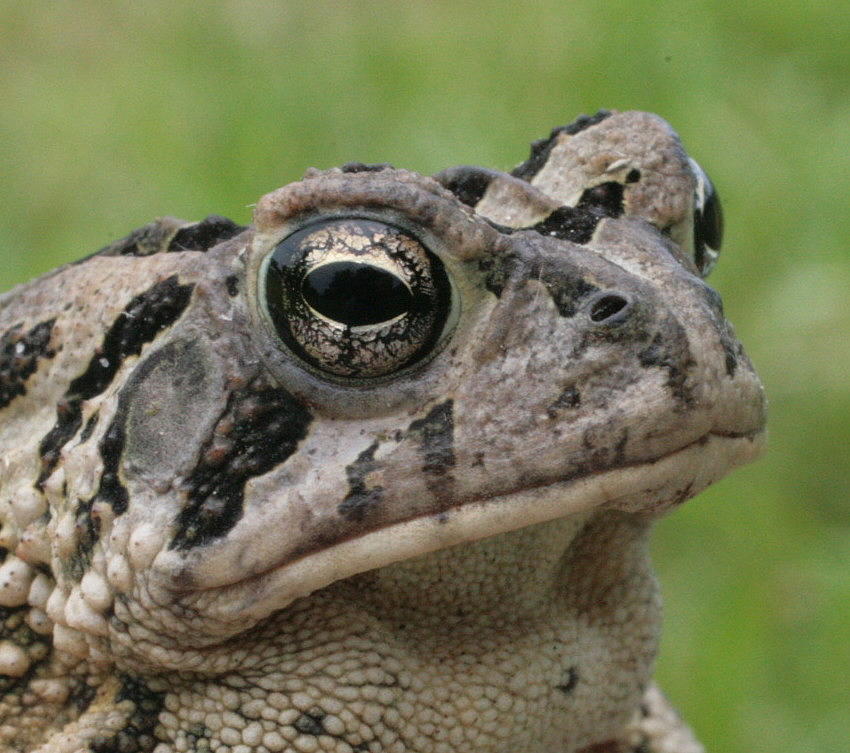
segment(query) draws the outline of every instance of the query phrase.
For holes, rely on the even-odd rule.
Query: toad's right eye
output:
[[[442,262],[414,236],[392,225],[372,219],[346,217],[320,221],[297,230],[278,243],[265,266],[265,308],[283,344],[295,355],[320,372],[343,378],[362,379],[389,376],[426,357],[435,348],[445,328],[451,304],[451,286]]]
[[[689,159],[696,179],[693,222],[694,254],[694,261],[702,277],[706,277],[717,262],[723,238],[723,213],[719,197],[710,178],[695,160]]]

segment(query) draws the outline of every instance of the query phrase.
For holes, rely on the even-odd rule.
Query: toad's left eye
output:
[[[264,274],[266,310],[283,344],[300,359],[321,372],[343,378],[367,378],[388,376],[428,356],[435,348],[446,325],[451,304],[451,285],[441,260],[412,235],[384,222],[357,217],[324,220],[301,228],[279,242],[269,258]]]
[[[707,276],[716,263],[721,248],[723,233],[723,218],[722,207],[717,192],[708,176],[697,162],[691,159],[690,163],[696,179],[693,222],[694,254],[694,262],[703,277]]]

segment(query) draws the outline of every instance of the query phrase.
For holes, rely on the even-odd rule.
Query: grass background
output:
[[[306,166],[326,167],[352,160],[390,162],[427,173],[461,162],[507,168],[525,158],[529,141],[582,113],[605,107],[648,109],[668,118],[719,187],[727,215],[727,243],[712,280],[765,382],[771,401],[771,447],[763,461],[738,472],[659,524],[654,547],[667,602],[666,627],[658,673],[665,688],[713,752],[850,752],[850,520],[847,446],[850,442],[850,261],[847,202],[850,147],[850,9],[830,0],[757,2],[680,0],[613,2],[323,2],[94,2],[0,2],[0,290],[87,253],[162,213],[196,219],[215,211],[248,222],[251,203],[265,192],[298,178]]]

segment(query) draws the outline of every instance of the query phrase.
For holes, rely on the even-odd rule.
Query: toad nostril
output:
[[[596,323],[615,324],[625,319],[630,308],[631,301],[629,297],[619,292],[602,292],[595,297],[591,302],[589,315],[591,320]]]

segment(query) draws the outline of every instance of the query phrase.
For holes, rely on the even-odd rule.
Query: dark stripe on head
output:
[[[188,497],[187,504],[177,517],[177,533],[168,548],[183,550],[203,545],[228,533],[243,515],[244,486],[249,479],[266,473],[289,458],[306,435],[312,417],[307,408],[286,391],[259,383],[230,392],[227,406],[202,450],[198,463],[182,485]]]
[[[80,261],[85,261],[93,256],[121,256],[142,257],[167,252],[196,251],[206,251],[216,245],[235,236],[246,229],[226,218],[215,215],[211,215],[199,222],[190,224],[177,218],[167,217],[156,220],[137,229]]]
[[[463,203],[474,208],[482,198],[488,187],[493,180],[503,174],[494,170],[473,166],[457,166],[439,172],[433,178],[450,191]]]
[[[554,237],[579,244],[584,244],[590,241],[597,226],[602,217],[595,212],[583,208],[563,206],[554,211],[544,220],[529,228],[543,235]]]
[[[85,371],[71,383],[63,398],[57,406],[57,417],[54,426],[40,442],[41,468],[36,484],[39,490],[55,468],[62,448],[79,429],[82,418],[82,403],[102,393],[109,386],[125,358],[139,354],[143,346],[154,339],[158,333],[175,322],[185,310],[191,298],[192,285],[179,285],[176,275],[160,282],[133,298],[111,325],[102,343],[91,359]]]
[[[174,234],[186,223],[182,220],[171,217],[163,217],[134,230],[124,237],[102,248],[79,262],[85,261],[94,256],[124,256],[139,257],[148,256],[165,251]]]
[[[92,513],[95,501],[106,501],[119,516],[127,510],[129,498],[128,493],[119,476],[119,466],[125,443],[126,406],[119,403],[119,407],[115,417],[107,429],[98,446],[103,462],[103,469],[98,490],[93,496],[85,500],[79,499],[76,510],[77,541],[75,555],[64,562],[67,577],[79,581],[90,567],[91,553],[100,535],[100,519]]]
[[[37,324],[25,333],[21,324],[16,325],[0,336],[0,409],[6,407],[15,398],[26,393],[25,383],[37,368],[38,359],[50,359],[55,355],[55,351],[49,347],[50,340],[55,319],[51,319]]]
[[[216,215],[210,215],[200,222],[181,228],[173,237],[167,247],[167,252],[194,251],[206,251],[224,241],[228,240],[242,232],[246,229],[227,218]]]
[[[557,127],[552,130],[549,137],[532,142],[530,155],[528,159],[513,170],[512,175],[527,181],[531,181],[546,163],[552,150],[558,141],[558,137],[562,134],[574,135],[587,128],[597,124],[611,115],[611,111],[601,110],[592,116],[582,115],[568,125]]]

